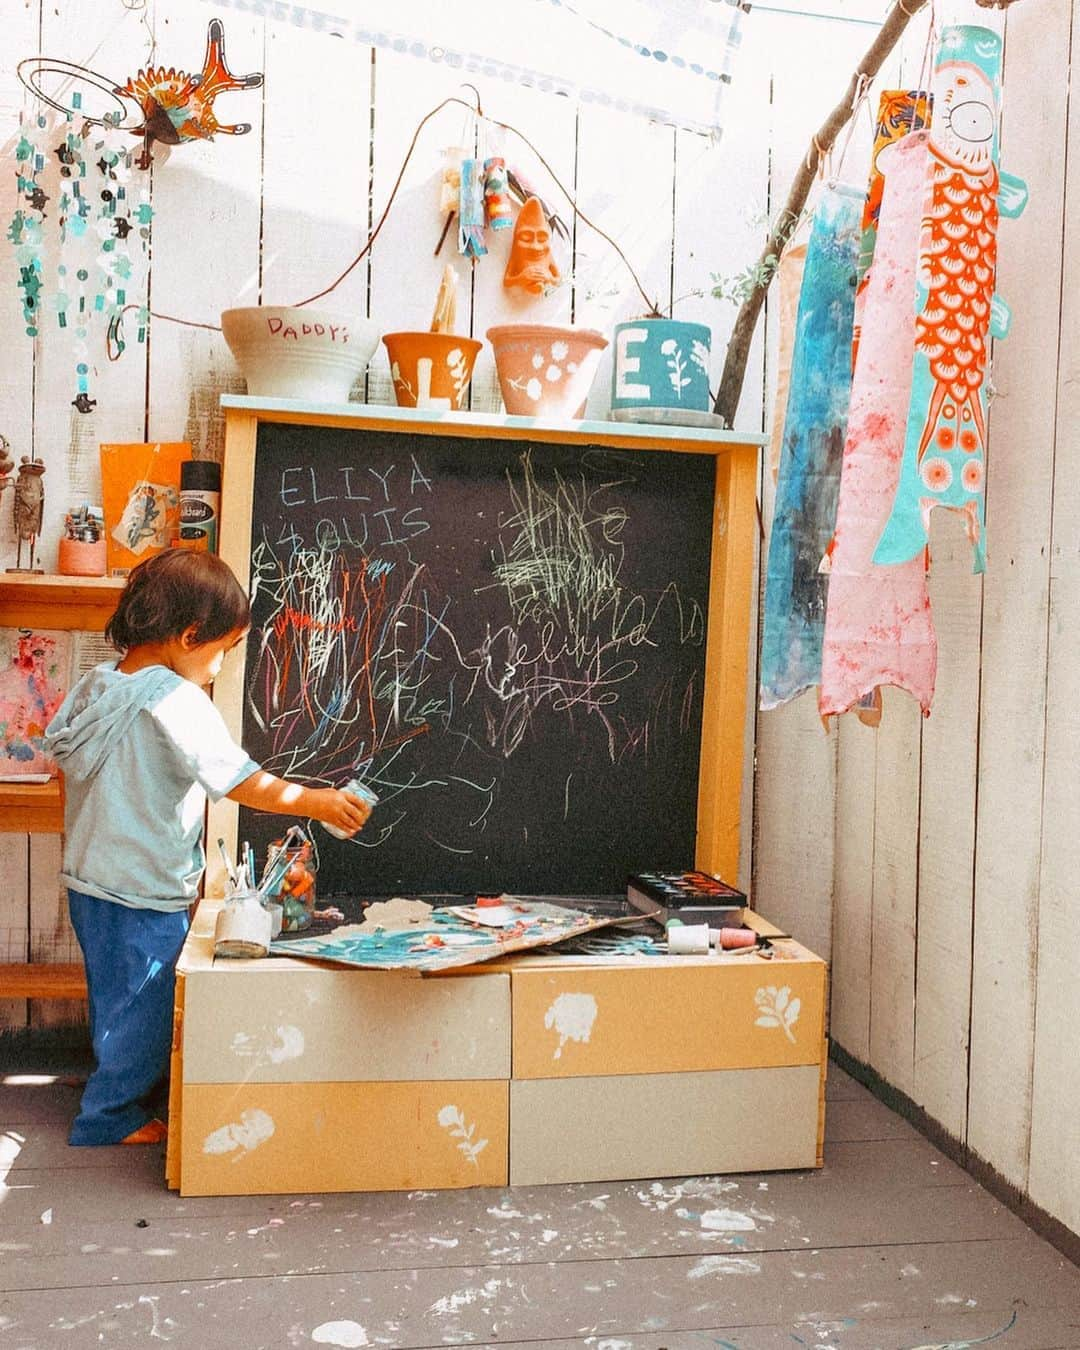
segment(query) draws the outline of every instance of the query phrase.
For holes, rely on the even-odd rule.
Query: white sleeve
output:
[[[201,784],[213,802],[225,796],[260,767],[232,738],[220,713],[206,693],[189,681],[184,682],[153,706],[151,715],[171,743],[178,757],[191,774],[193,780]]]

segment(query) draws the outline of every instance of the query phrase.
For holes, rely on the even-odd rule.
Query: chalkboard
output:
[[[267,770],[314,785],[339,784],[358,774],[381,799],[363,833],[340,843],[317,826],[320,894],[479,893],[607,894],[624,891],[627,872],[691,865],[695,844],[715,462],[712,455],[582,444],[267,423],[259,426],[255,460],[250,575],[253,617],[246,653],[242,743]],[[242,808],[239,833],[263,851],[282,820]]]

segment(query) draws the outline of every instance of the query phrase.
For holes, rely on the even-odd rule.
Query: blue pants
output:
[[[188,911],[168,912],[131,908],[68,889],[70,917],[84,956],[89,998],[90,1030],[96,1065],[84,1091],[79,1112],[68,1137],[71,1145],[105,1145],[118,1143],[151,1117],[141,1102],[165,1073],[171,1048],[175,965],[188,929]]]

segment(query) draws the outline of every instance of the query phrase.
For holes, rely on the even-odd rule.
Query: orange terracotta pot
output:
[[[423,332],[399,332],[385,334],[383,339],[388,351],[396,399],[398,406],[454,410],[460,409],[472,375],[475,359],[483,344],[477,340],[454,334]]]
[[[493,327],[486,332],[492,345],[505,408],[509,414],[580,419],[607,339],[596,330],[533,324],[516,324]]]
[[[59,540],[58,549],[58,571],[60,575],[75,576],[104,576],[106,571],[106,540],[102,538],[94,542],[75,540],[64,537]]]

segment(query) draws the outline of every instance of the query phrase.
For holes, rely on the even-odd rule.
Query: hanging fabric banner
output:
[[[900,480],[892,512],[873,557],[876,563],[902,563],[919,555],[928,543],[930,512],[942,505],[961,514],[974,552],[974,572],[985,571],[985,529],[986,374],[988,337],[1005,337],[1008,327],[1008,308],[994,296],[999,209],[998,136],[1002,42],[996,33],[982,27],[960,26],[944,29],[935,69],[934,100],[940,114],[930,130],[925,224],[919,252],[913,377]],[[1011,177],[1005,187],[1003,213],[1017,215],[1026,203],[1026,186]]]
[[[464,3],[456,0],[398,0],[391,6],[348,4],[312,6],[278,0],[208,0],[215,5],[446,66],[465,80],[478,77],[512,83],[713,136],[720,135],[722,92],[729,82],[740,43],[742,14],[751,7],[745,0],[540,0],[503,0],[498,4]]]
[[[931,705],[936,669],[936,642],[926,584],[925,556],[891,567],[874,565],[873,552],[888,514],[899,475],[906,415],[911,389],[911,354],[915,333],[914,292],[929,133],[917,132],[906,137],[880,158],[885,180],[876,247],[866,293],[858,363],[855,370],[843,457],[835,533],[823,566],[829,573],[819,707],[823,716],[842,713],[882,685],[891,684],[909,691],[927,714]]]
[[[885,177],[878,164],[879,155],[890,145],[894,144],[913,129],[926,128],[930,122],[932,101],[929,95],[913,90],[884,90],[880,97],[866,198],[863,211],[861,243],[858,266],[858,288],[856,292],[852,363],[857,364],[858,348],[869,269],[873,260]]]
[[[800,292],[774,517],[769,547],[762,651],[761,708],[772,708],[820,682],[827,578],[819,573],[819,562],[833,531],[851,385],[852,326],[863,192],[840,184],[825,191],[816,207]]]

